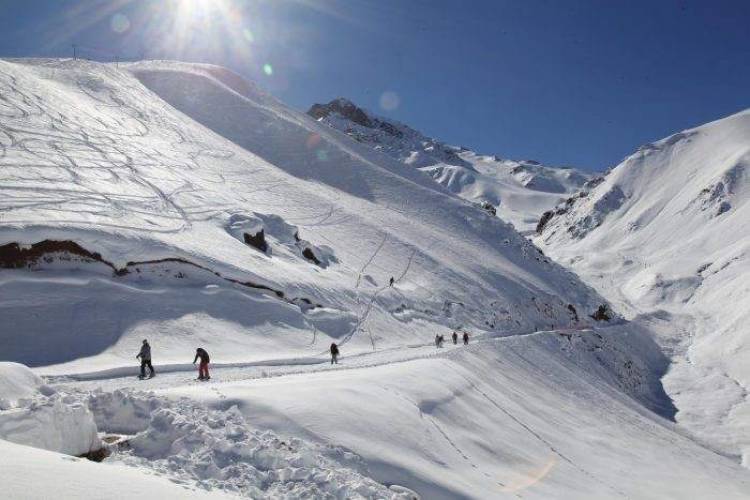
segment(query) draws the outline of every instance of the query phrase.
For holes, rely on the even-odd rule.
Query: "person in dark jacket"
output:
[[[331,359],[331,364],[336,364],[338,363],[337,359],[339,355],[339,349],[336,343],[332,343],[330,347]]]
[[[469,336],[468,332],[465,331],[463,334],[463,341],[464,345],[468,345],[469,341]]]
[[[208,369],[210,360],[209,354],[202,348],[198,348],[194,359],[193,364],[195,364],[198,359],[200,359],[199,368],[199,375],[198,380],[209,380],[210,378]]]
[[[454,345],[456,345],[457,344],[458,336],[457,332],[455,330],[452,334],[452,340]]]
[[[152,378],[155,374],[155,371],[152,365],[151,358],[151,349],[148,341],[144,339],[139,353],[136,357],[136,359],[140,359],[141,364],[140,367],[140,377],[141,379],[145,378],[145,370],[148,366],[150,374],[148,378]]]

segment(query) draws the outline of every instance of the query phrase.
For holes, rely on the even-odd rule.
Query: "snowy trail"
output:
[[[151,379],[140,380],[136,377],[140,370],[137,366],[116,368],[96,372],[49,376],[42,376],[50,385],[87,390],[99,388],[107,390],[130,388],[141,390],[156,390],[190,385],[213,386],[224,383],[293,375],[345,370],[356,370],[432,358],[447,358],[457,355],[456,350],[467,349],[476,350],[486,348],[487,342],[500,342],[511,337],[538,335],[553,335],[568,334],[570,330],[531,332],[500,337],[487,334],[473,338],[469,346],[446,344],[441,349],[429,344],[414,344],[401,347],[388,348],[340,357],[338,365],[331,365],[328,357],[313,356],[306,358],[298,358],[266,360],[244,363],[212,364],[210,369],[212,376],[211,381],[199,381],[194,378],[197,372],[197,365],[188,364],[180,365],[155,366],[158,375]]]

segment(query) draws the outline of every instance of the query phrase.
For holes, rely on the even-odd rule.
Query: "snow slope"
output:
[[[32,499],[66,498],[88,500],[99,500],[103,498],[160,498],[203,499],[207,500],[237,498],[229,494],[218,490],[211,491],[188,489],[168,480],[138,469],[121,465],[113,465],[106,467],[78,458],[16,444],[0,440],[0,475],[3,481],[3,493],[7,498]]]
[[[622,325],[596,331],[542,332],[521,336],[473,339],[468,347],[450,345],[440,350],[429,344],[343,357],[339,365],[216,368],[210,390],[176,372],[143,383],[127,378],[101,378],[95,381],[55,381],[60,390],[95,391],[92,408],[104,430],[139,433],[131,440],[132,450],[115,458],[119,462],[149,466],[183,484],[237,484],[249,493],[256,484],[252,467],[265,455],[277,477],[297,476],[300,484],[338,462],[339,484],[354,484],[344,478],[361,472],[386,485],[396,484],[418,492],[424,498],[744,498],[750,482],[750,474],[735,463],[708,450],[676,432],[675,425],[644,407],[669,415],[657,376],[665,361],[646,334]],[[133,407],[156,408],[150,422],[127,418]],[[275,436],[297,436],[271,447],[256,428],[270,429]],[[384,492],[364,479],[360,485],[379,496]],[[312,464],[295,462],[300,455],[311,457],[324,455]],[[222,458],[235,450],[240,457],[230,465]]]
[[[488,329],[523,330],[575,323],[567,304],[574,304],[584,318],[602,300],[566,271],[550,262],[506,224],[449,195],[418,172],[379,155],[282,104],[222,68],[171,63],[141,63],[118,68],[86,62],[49,60],[0,62],[4,101],[0,136],[4,195],[0,203],[0,242],[3,267],[30,267],[38,272],[5,269],[0,276],[3,289],[1,339],[12,347],[6,357],[34,365],[70,363],[100,369],[130,363],[145,331],[165,331],[159,362],[187,363],[197,342],[219,351],[226,361],[268,356],[281,357],[321,351],[332,338],[360,350],[433,335],[436,324]],[[269,247],[264,253],[245,242],[262,227]],[[238,343],[231,350],[215,340],[217,329]],[[16,336],[18,330],[36,332],[46,340],[44,350],[36,336]],[[49,314],[34,314],[43,303]],[[386,286],[392,276],[399,286]],[[155,296],[165,301],[154,308]]]
[[[629,318],[638,318],[659,334],[662,343],[675,360],[663,383],[678,408],[677,422],[712,447],[750,466],[750,397],[750,335],[746,329],[750,316],[750,292],[747,286],[750,267],[750,109],[738,114],[677,134],[639,149],[589,190],[559,209],[537,240],[549,254],[569,266],[621,308]]]
[[[44,404],[82,411],[113,453],[99,467],[0,441],[4,455],[0,479],[14,496],[22,496],[25,482],[38,482],[26,497],[48,497],[49,482],[65,474],[70,480],[59,496],[74,497],[81,487],[109,482],[134,498],[150,487],[162,498],[183,498],[188,490],[144,477],[153,473],[185,487],[234,496],[284,498],[530,497],[596,498],[716,492],[728,499],[747,491],[748,472],[681,435],[669,420],[673,412],[659,382],[666,361],[643,331],[614,317],[609,324],[590,317],[605,299],[564,268],[552,262],[508,224],[456,196],[419,171],[287,107],[227,70],[211,66],[152,61],[118,66],[71,60],[0,60],[0,300],[2,357],[29,365],[43,380],[28,376],[20,389],[1,385],[0,398],[15,401],[0,414],[23,427]],[[157,377],[139,382],[135,357],[143,338],[150,340]],[[197,384],[191,362],[198,345],[211,352],[213,381]],[[471,332],[471,346],[436,349],[431,341],[459,326]],[[328,365],[327,350],[333,340],[342,347],[342,365]],[[43,448],[55,447],[21,431],[16,442]],[[75,424],[53,418],[63,432]]]
[[[497,156],[480,155],[467,149],[448,145],[429,137],[401,123],[377,116],[340,97],[326,104],[315,104],[307,111],[310,116],[348,135],[357,141],[426,173],[448,190],[467,200],[484,206],[525,234],[531,233],[536,227],[542,213],[551,208],[581,187],[588,180],[588,175],[571,168],[557,168],[544,166],[533,160],[519,161],[504,159]]]

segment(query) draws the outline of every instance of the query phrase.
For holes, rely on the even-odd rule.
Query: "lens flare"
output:
[[[110,23],[110,26],[113,31],[119,34],[123,33],[129,29],[131,25],[130,21],[127,16],[121,13],[117,13],[112,16]]]
[[[253,33],[248,29],[246,28],[242,30],[242,32],[243,36],[248,43],[253,43],[255,40]]]
[[[381,96],[379,100],[379,104],[382,109],[388,111],[392,111],[398,108],[400,104],[400,98],[395,92],[391,91],[385,91]]]
[[[322,140],[319,134],[315,133],[311,133],[308,137],[306,141],[306,145],[308,149],[312,149],[316,148],[321,141]]]
[[[264,64],[262,69],[264,73],[268,76],[272,76],[273,74],[273,69],[271,65],[267,63],[265,64]]]

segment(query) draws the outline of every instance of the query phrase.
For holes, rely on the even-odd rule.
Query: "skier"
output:
[[[391,277],[389,282],[389,286],[392,287],[393,287],[394,283],[395,282],[394,277]]]
[[[463,341],[464,345],[468,345],[469,341],[469,336],[468,332],[464,331],[463,336]]]
[[[142,379],[146,378],[145,375],[145,370],[148,366],[150,373],[149,378],[153,378],[155,374],[155,371],[152,365],[151,358],[151,349],[147,339],[144,339],[139,353],[136,357],[136,359],[140,359],[141,363],[140,368],[140,374],[139,378]]]
[[[455,330],[452,334],[452,340],[454,345],[456,345],[457,344],[458,336],[457,332]]]
[[[331,359],[331,365],[336,364],[338,363],[337,359],[339,354],[339,350],[337,345],[336,343],[332,343],[330,347]]]
[[[209,354],[202,348],[198,348],[194,359],[193,364],[200,358],[199,371],[199,375],[198,380],[210,380],[209,372],[208,368],[210,359]]]

